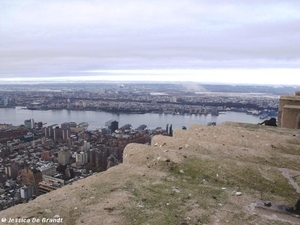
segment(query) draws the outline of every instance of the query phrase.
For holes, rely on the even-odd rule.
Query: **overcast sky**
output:
[[[0,0],[0,82],[38,78],[46,81],[56,77],[62,80],[71,79],[140,80],[172,80],[210,82],[284,84],[300,84],[300,0],[206,0],[171,0],[125,1],[111,0],[107,1],[85,0],[53,0],[49,1],[27,0]]]

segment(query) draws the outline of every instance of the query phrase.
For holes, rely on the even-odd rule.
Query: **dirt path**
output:
[[[282,173],[282,175],[288,179],[290,184],[292,185],[297,192],[298,193],[300,193],[300,188],[299,186],[294,180],[291,176],[289,172],[286,168],[279,168],[279,169]]]

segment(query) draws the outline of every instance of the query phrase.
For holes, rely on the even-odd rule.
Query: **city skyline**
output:
[[[0,17],[0,82],[5,83],[32,81],[48,82],[59,81],[172,81],[192,81],[206,83],[222,83],[245,84],[300,85],[299,71],[300,59],[300,17],[299,13],[300,5],[294,0],[284,1],[258,1],[244,2],[232,0],[224,2],[216,0],[210,1],[186,1],[182,2],[166,1],[162,2],[154,1],[92,1],[57,1],[45,2],[30,0],[21,1],[0,1],[1,12]]]

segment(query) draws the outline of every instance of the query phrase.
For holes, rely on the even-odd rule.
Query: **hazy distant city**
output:
[[[277,111],[279,95],[286,94],[293,94],[297,89],[297,87],[287,86],[260,86],[228,85],[208,85],[189,82],[185,83],[125,83],[87,83],[43,84],[4,86],[1,87],[1,107],[14,107],[18,106],[34,110],[39,109],[43,110],[54,109],[83,110],[99,110],[111,112],[144,113],[204,114],[209,113],[213,110],[236,110],[240,111],[268,109]]]

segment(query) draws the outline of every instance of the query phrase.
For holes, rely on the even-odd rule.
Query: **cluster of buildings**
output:
[[[196,113],[200,114],[211,113],[211,108],[219,107],[222,109],[228,108],[230,110],[243,109],[245,112],[250,109],[278,109],[278,99],[274,98],[268,98],[248,96],[227,96],[223,94],[218,95],[200,94],[186,95],[175,94],[155,95],[142,93],[139,95],[129,95],[122,93],[108,95],[99,99],[84,99],[72,98],[56,100],[56,103],[44,103],[42,107],[45,109],[58,109],[81,110],[99,110],[113,112],[140,113],[174,113],[189,114]]]
[[[245,111],[252,109],[273,109],[277,110],[278,106],[278,96],[271,95],[231,93],[205,92],[187,91],[176,86],[164,86],[159,89],[159,85],[150,87],[146,86],[133,86],[130,88],[125,88],[121,85],[113,88],[106,88],[94,90],[93,88],[81,90],[79,87],[69,90],[25,91],[17,91],[12,93],[0,95],[0,107],[8,107],[21,106],[33,110],[63,109],[74,110],[99,110],[113,112],[140,113],[163,113],[196,114],[205,114],[211,113],[211,107],[218,107],[231,110],[243,109]]]
[[[167,129],[157,128],[153,130],[148,130],[146,125],[142,125],[134,130],[129,123],[119,128],[118,121],[114,120],[107,121],[103,128],[93,131],[87,130],[87,124],[71,122],[46,126],[41,122],[35,122],[34,119],[24,120],[24,125],[16,126],[5,124],[0,124],[0,137],[4,137],[0,141],[0,210],[7,208],[20,203],[27,202],[39,195],[44,194],[83,178],[117,165],[123,161],[123,150],[128,143],[135,143],[150,144],[152,136],[157,134],[172,135],[172,125],[168,125]]]

